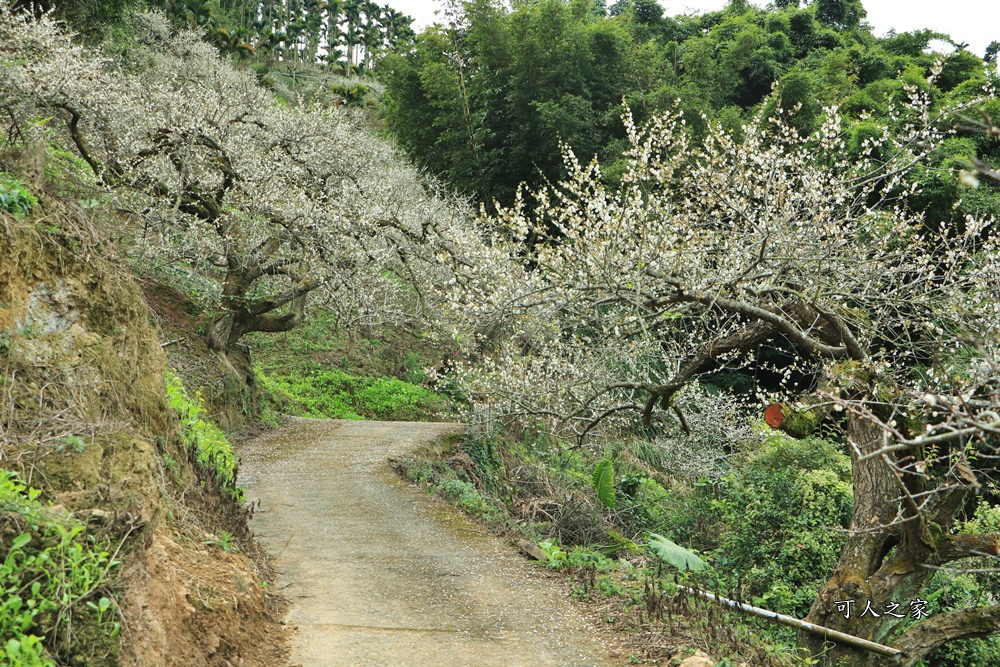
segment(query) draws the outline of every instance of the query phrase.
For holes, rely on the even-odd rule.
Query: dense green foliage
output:
[[[330,313],[320,311],[307,318],[303,325],[291,331],[278,334],[255,334],[249,338],[259,383],[272,399],[265,411],[266,420],[273,422],[275,410],[298,416],[320,418],[400,420],[422,421],[436,417],[446,407],[443,398],[422,385],[426,378],[424,367],[436,365],[437,352],[425,340],[404,331],[383,330],[377,335],[359,335],[340,326],[337,317]]]
[[[95,537],[85,533],[85,524],[77,519],[44,506],[39,499],[40,492],[23,484],[14,472],[0,471],[0,535],[4,536],[0,548],[0,665],[7,667],[48,667],[57,664],[53,658],[69,645],[69,638],[74,632],[77,645],[82,635],[95,644],[112,646],[111,641],[118,634],[119,626],[113,621],[112,600],[101,594],[110,569],[119,564]],[[91,636],[83,630],[82,616],[90,616],[95,634]]]
[[[907,86],[931,90],[937,102],[968,100],[980,94],[986,82],[983,57],[959,49],[946,56],[928,50],[931,40],[946,36],[927,30],[876,38],[859,23],[865,13],[858,0],[825,0],[800,8],[798,3],[778,3],[777,8],[759,9],[741,1],[700,16],[664,17],[658,4],[648,2],[618,3],[615,16],[605,16],[602,7],[587,0],[545,0],[517,5],[511,12],[491,0],[472,0],[464,4],[464,14],[447,27],[432,26],[418,36],[414,50],[387,58],[382,70],[388,86],[383,109],[389,127],[414,160],[481,201],[509,204],[519,183],[533,185],[561,177],[560,142],[570,145],[581,160],[598,157],[607,181],[619,176],[624,133],[620,119],[624,99],[639,123],[679,101],[692,132],[701,133],[707,119],[737,133],[763,103],[795,111],[794,124],[804,133],[816,128],[825,106],[839,105],[848,120],[854,151],[864,151],[864,138],[897,129],[890,106],[907,100]],[[925,193],[916,203],[940,220],[958,215],[952,208],[960,196],[953,176],[926,172]],[[1000,154],[987,138],[973,135],[956,141],[942,160],[980,155],[996,161]],[[996,188],[981,188],[961,211],[998,210]],[[930,85],[926,80],[939,58],[944,67]],[[777,98],[764,102],[775,86]]]
[[[716,557],[717,565],[725,563],[737,573],[747,594],[764,607],[801,617],[807,612],[819,588],[837,562],[845,535],[837,529],[850,526],[852,503],[850,459],[836,445],[819,439],[795,440],[783,437],[772,437],[752,456],[739,475],[727,479],[722,491],[723,536]]]
[[[555,0],[522,6],[510,15],[493,3],[482,1],[466,5],[468,25],[464,30],[431,27],[418,36],[416,48],[407,54],[388,58],[383,65],[389,90],[384,100],[386,118],[397,139],[416,161],[467,193],[509,202],[518,183],[533,179],[536,168],[551,176],[559,170],[559,141],[571,143],[582,155],[619,148],[608,141],[622,134],[619,117],[624,82],[634,79],[632,39],[620,23],[592,18],[585,4],[568,5]]]
[[[127,30],[126,20],[130,13],[148,7],[159,7],[169,16],[177,28],[203,28],[208,39],[224,54],[259,63],[263,71],[279,62],[321,65],[349,74],[354,71],[372,69],[384,54],[410,42],[413,36],[412,18],[390,7],[370,0],[335,0],[328,2],[313,0],[156,0],[147,3],[134,0],[43,0],[35,3],[15,2],[16,7],[23,6],[36,12],[52,11],[86,39],[93,41]]]
[[[282,62],[321,64],[350,73],[357,69],[371,69],[383,54],[412,39],[411,18],[390,7],[366,0],[336,0],[329,2],[309,0],[162,0],[158,3],[178,26],[203,27],[221,52],[241,58],[251,58],[270,65]]]
[[[441,399],[431,391],[395,378],[357,377],[336,369],[325,369],[317,365],[313,369],[300,374],[290,375],[268,374],[258,371],[260,382],[267,390],[287,400],[286,411],[297,416],[338,419],[370,419],[400,421],[418,421],[428,419],[443,407]]]
[[[996,560],[991,558],[977,558],[952,571],[944,570],[935,575],[928,587],[928,608],[934,613],[950,610],[969,609],[1000,598],[1000,572],[996,572]],[[1000,664],[1000,637],[995,635],[985,639],[976,639],[948,644],[938,649],[921,667],[959,667]],[[1000,534],[1000,507],[980,499],[972,517],[960,525],[958,532],[964,534]],[[992,572],[975,574],[965,571],[963,568],[993,570]]]
[[[6,211],[14,216],[23,217],[29,214],[38,203],[36,197],[16,179],[7,174],[0,172],[0,210]]]
[[[237,460],[232,446],[224,432],[209,420],[199,390],[193,399],[186,393],[179,377],[169,371],[165,371],[165,382],[168,401],[180,420],[182,437],[197,464],[211,475],[222,490],[238,502],[243,501],[243,489],[237,485]]]
[[[16,0],[13,6],[35,12],[36,16],[44,12],[53,12],[55,16],[69,25],[79,34],[89,41],[98,41],[117,29],[121,28],[124,20],[130,13],[144,4],[136,0],[42,0],[31,2]]]

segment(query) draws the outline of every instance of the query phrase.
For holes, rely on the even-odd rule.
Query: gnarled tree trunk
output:
[[[223,355],[227,363],[234,371],[241,387],[240,394],[244,387],[252,397],[255,392],[255,377],[248,350],[239,344],[244,335],[254,331],[273,332],[289,331],[301,323],[308,294],[319,285],[303,272],[296,272],[286,265],[262,267],[256,264],[249,266],[240,266],[235,262],[230,262],[230,268],[223,286],[222,309],[213,316],[206,333],[206,343],[210,349]],[[274,275],[279,273],[293,282],[287,289],[265,298],[255,299],[248,296],[254,281],[266,275]]]
[[[912,603],[918,601],[937,566],[978,554],[998,554],[996,535],[948,535],[969,491],[971,473],[958,463],[954,487],[932,497],[929,503],[920,509],[909,499],[921,491],[916,482],[905,479],[887,456],[864,457],[884,446],[882,428],[854,414],[848,418],[848,436],[852,446],[853,482],[855,503],[851,527],[839,564],[813,604],[806,620],[836,630],[904,650],[904,657],[900,664],[910,667],[946,641],[990,635],[1000,626],[1000,608],[992,607],[948,612],[925,618],[900,634],[897,629],[908,618],[919,618]],[[798,645],[812,656],[823,658],[821,664],[842,667],[874,667],[884,664],[887,658],[801,632]]]

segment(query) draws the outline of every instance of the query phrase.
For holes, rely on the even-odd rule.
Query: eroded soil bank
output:
[[[454,424],[336,421],[296,419],[292,424],[249,441],[243,446],[241,478],[248,499],[261,502],[251,523],[257,535],[277,557],[278,579],[274,586],[290,601],[287,623],[294,628],[291,664],[311,667],[356,666],[429,667],[434,665],[489,667],[547,666],[576,667],[619,664],[566,599],[561,585],[548,580],[510,548],[439,499],[409,485],[393,475],[386,461],[456,431]]]

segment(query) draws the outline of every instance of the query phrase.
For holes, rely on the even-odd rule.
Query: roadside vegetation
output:
[[[83,650],[87,659],[104,660],[109,655],[117,655],[117,639],[121,628],[118,618],[119,611],[110,588],[114,572],[120,564],[107,536],[87,534],[85,522],[60,509],[45,505],[39,499],[41,491],[24,484],[16,473],[2,470],[0,474],[0,533],[6,546],[3,561],[0,565],[0,639],[0,664],[12,667],[49,667],[75,659]]]
[[[358,331],[341,328],[335,315],[319,312],[309,318],[303,325],[289,332],[275,335],[258,334],[248,338],[257,378],[268,399],[261,418],[273,424],[280,414],[317,418],[410,421],[440,420],[454,414],[445,398],[427,387],[427,369],[441,364],[441,349],[425,336],[416,336],[407,331],[381,327]]]
[[[414,457],[392,463],[405,477],[457,505],[559,572],[610,628],[630,635],[636,663],[706,648],[724,664],[872,666],[871,654],[696,601],[682,586],[713,592],[906,652],[904,667],[968,667],[1000,663],[1000,492],[996,485],[1000,399],[1000,135],[996,43],[977,55],[930,29],[875,38],[857,0],[782,1],[764,10],[736,0],[717,13],[670,17],[652,0],[453,3],[442,23],[415,34],[400,12],[370,3],[167,3],[156,12],[127,1],[35,5],[0,0],[0,564],[0,665],[123,665],[134,655],[153,608],[176,633],[163,639],[196,665],[203,648],[193,629],[210,617],[232,664],[269,665],[253,633],[273,632],[266,565],[247,528],[248,508],[237,481],[239,437],[292,415],[314,418],[467,421],[475,432],[442,460]],[[198,576],[158,588],[182,564]]]
[[[419,455],[394,461],[394,468],[405,478],[452,503],[510,542],[527,539],[545,554],[537,566],[564,574],[571,591],[605,627],[622,634],[636,664],[655,664],[698,647],[725,664],[782,666],[814,664],[797,656],[795,630],[728,610],[685,595],[677,586],[688,586],[803,619],[841,555],[853,508],[850,457],[844,442],[833,434],[799,440],[773,431],[760,421],[752,437],[721,456],[713,476],[692,476],[691,460],[671,458],[669,451],[640,441],[612,443],[605,451],[590,452],[528,431],[520,438],[484,430],[464,440],[442,458]],[[972,607],[1000,596],[999,582],[958,571],[936,573],[923,594],[929,616]],[[1000,659],[1000,642],[996,637],[951,643],[918,664],[953,667],[991,664]],[[695,571],[671,565],[653,550],[651,537],[662,535],[708,564],[706,571]],[[993,504],[981,500],[955,529],[960,534],[997,531],[1000,513]],[[594,482],[595,467],[606,461],[613,465],[614,508],[602,501]],[[899,611],[910,614],[909,600],[900,601]],[[984,558],[969,567],[990,566],[992,559]]]

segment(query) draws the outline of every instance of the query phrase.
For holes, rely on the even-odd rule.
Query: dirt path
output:
[[[356,666],[361,667],[573,667],[621,665],[594,639],[585,622],[574,612],[559,585],[543,578],[519,555],[442,501],[399,480],[390,470],[386,458],[404,453],[455,428],[445,424],[297,420],[289,426],[253,440],[242,448],[241,482],[249,499],[262,501],[252,526],[271,554],[278,554],[279,588],[292,604],[286,622],[296,627],[290,664],[306,667]]]

